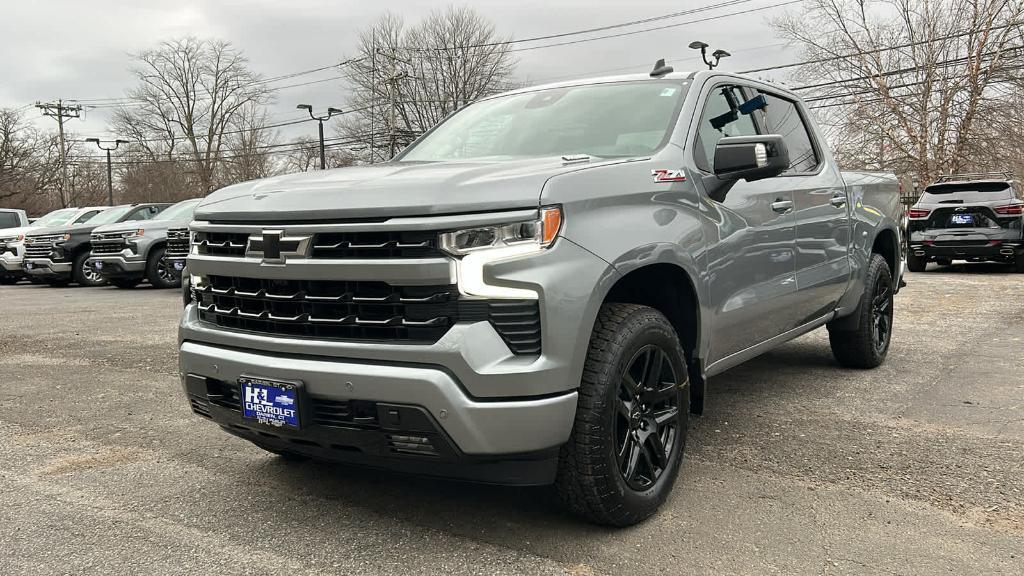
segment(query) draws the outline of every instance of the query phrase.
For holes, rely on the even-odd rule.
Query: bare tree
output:
[[[117,133],[132,141],[137,151],[149,161],[170,161],[186,166],[195,193],[205,194],[230,180],[231,174],[223,170],[225,152],[233,141],[229,132],[239,125],[250,131],[266,118],[260,108],[271,100],[271,94],[259,75],[251,70],[245,57],[227,42],[188,37],[162,43],[156,48],[136,55],[133,72],[139,84],[126,93],[131,102],[115,112],[113,123]]]
[[[515,62],[509,50],[511,38],[497,34],[493,24],[470,7],[449,7],[433,12],[417,25],[407,28],[399,16],[387,12],[372,28],[360,32],[357,52],[350,65],[353,90],[348,109],[355,111],[341,130],[341,134],[358,143],[352,146],[373,151],[372,159],[387,158],[392,149],[403,146],[455,110],[479,98],[511,88]]]
[[[975,169],[978,156],[978,142],[987,125],[981,119],[1011,68],[1021,66],[1021,27],[1024,5],[1020,0],[807,0],[803,14],[791,14],[774,22],[781,34],[801,47],[808,64],[799,68],[794,78],[811,88],[804,94],[819,106],[820,118],[832,134],[839,159],[851,167],[888,169],[915,175],[927,183],[940,174]]]

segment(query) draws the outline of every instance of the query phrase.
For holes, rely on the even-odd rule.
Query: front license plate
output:
[[[969,214],[953,214],[950,221],[954,224],[969,225],[973,223],[973,216]]]
[[[298,391],[299,387],[298,383],[251,377],[240,377],[239,382],[241,391],[242,413],[245,419],[253,420],[259,423],[276,427],[281,427],[285,426],[298,429],[300,426],[298,404],[299,396]]]

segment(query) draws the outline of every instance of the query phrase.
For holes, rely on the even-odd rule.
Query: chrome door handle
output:
[[[835,207],[840,208],[844,207],[847,203],[847,199],[846,195],[836,193],[830,200],[830,204]]]
[[[771,204],[771,209],[778,213],[787,213],[793,209],[793,202],[789,200],[778,199]]]

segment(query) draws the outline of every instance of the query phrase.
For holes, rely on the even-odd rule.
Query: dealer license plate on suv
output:
[[[953,214],[951,218],[951,223],[954,224],[965,225],[969,225],[973,223],[973,215],[969,214]]]
[[[284,426],[298,429],[300,425],[298,404],[300,383],[244,376],[239,378],[243,418],[255,421],[262,424],[278,427]]]

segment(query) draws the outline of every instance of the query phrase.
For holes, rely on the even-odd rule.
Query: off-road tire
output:
[[[910,272],[925,272],[928,262],[927,258],[908,253],[907,258],[907,267]]]
[[[857,309],[854,313],[859,315],[858,328],[853,330],[841,330],[830,325],[828,329],[831,349],[836,360],[843,366],[853,368],[875,368],[884,361],[891,343],[893,320],[893,285],[891,272],[884,258],[878,254],[872,254],[868,265],[864,290]],[[878,319],[879,304],[884,304],[887,311],[886,327],[884,342],[879,338]],[[879,295],[885,290],[884,299]],[[879,298],[885,301],[880,303]]]
[[[107,280],[95,273],[90,274],[85,269],[85,264],[90,256],[90,251],[83,251],[74,257],[72,267],[72,278],[74,282],[80,286],[87,287],[91,287],[102,286],[106,284]]]
[[[114,286],[120,289],[132,289],[136,287],[141,282],[141,278],[112,278],[109,282]]]
[[[162,247],[152,249],[147,259],[146,272],[146,278],[153,287],[160,289],[178,288],[181,284],[181,276],[173,274],[164,258],[166,249]]]
[[[682,460],[689,409],[689,386],[684,353],[672,324],[658,311],[645,306],[615,303],[602,305],[591,338],[579,391],[577,411],[569,441],[562,447],[555,487],[562,502],[574,513],[596,523],[618,526],[633,525],[654,514],[670,493]],[[670,387],[675,395],[667,394],[668,401],[675,402],[678,413],[667,421],[675,430],[671,447],[667,452],[663,469],[647,490],[637,491],[628,485],[615,454],[619,440],[615,437],[620,393],[625,371],[643,350],[653,348],[662,350],[678,385]],[[643,441],[639,449],[644,450],[646,445]]]

